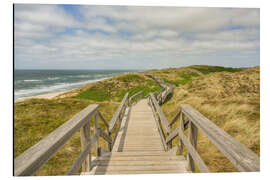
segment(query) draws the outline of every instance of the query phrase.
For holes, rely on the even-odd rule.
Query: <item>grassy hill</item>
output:
[[[259,67],[244,69],[236,69],[211,66],[189,66],[191,67],[173,69],[155,70],[147,71],[149,72],[158,75],[166,81],[174,84],[177,86],[171,99],[162,106],[163,111],[168,119],[170,121],[179,109],[180,104],[189,104],[192,106],[217,125],[260,156],[260,71]],[[208,139],[199,132],[198,147],[199,154],[209,167],[211,171],[218,172],[226,172],[237,171],[234,167],[217,149]]]
[[[260,138],[259,134],[260,128],[260,96],[259,92],[260,86],[260,73],[259,67],[244,69],[227,68],[214,66],[190,66],[182,68],[173,68],[158,70],[151,70],[140,73],[132,73],[120,75],[99,82],[88,84],[78,89],[66,93],[52,100],[40,99],[32,99],[15,103],[14,126],[14,152],[16,157],[30,147],[47,135],[89,104],[101,104],[100,110],[106,119],[110,120],[119,104],[126,92],[130,92],[129,97],[142,90],[146,96],[150,92],[154,92],[161,89],[157,83],[144,75],[147,73],[152,73],[162,78],[163,80],[176,86],[172,98],[162,106],[164,112],[169,122],[178,110],[180,104],[186,103],[191,105],[216,124],[249,148],[259,155],[260,153]],[[51,160],[49,160],[41,170],[37,172],[37,175],[64,175],[80,152],[80,137],[78,132]],[[227,159],[199,132],[198,151],[211,170],[215,172],[236,171]],[[102,145],[106,147],[103,141]]]
[[[77,113],[90,104],[101,104],[99,109],[107,121],[111,119],[125,94],[129,91],[129,97],[142,90],[146,96],[149,92],[154,92],[161,89],[155,81],[139,73],[130,73],[128,74],[120,75],[98,82],[88,84],[80,88],[66,93],[52,100],[44,99],[28,99],[24,101],[15,103],[14,124],[14,155],[16,157],[35,144],[58,127],[68,120]],[[71,166],[73,162],[78,156],[80,152],[80,133],[78,132],[69,140],[67,144],[62,147],[59,152],[40,169],[35,175],[64,175]],[[104,148],[107,146],[104,141],[100,138],[101,144]],[[104,129],[104,123],[99,125]]]

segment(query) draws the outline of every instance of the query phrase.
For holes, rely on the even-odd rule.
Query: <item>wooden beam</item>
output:
[[[101,129],[99,127],[99,132],[101,137],[109,143],[112,144],[112,142],[111,137],[107,134]]]
[[[99,110],[98,113],[98,114],[102,121],[105,125],[107,129],[109,129],[109,125]]]
[[[180,128],[179,130],[179,136],[182,140],[184,145],[186,146],[187,150],[192,157],[200,171],[200,172],[205,173],[206,173],[210,172],[208,168],[205,164],[196,150],[187,139],[182,130]]]
[[[67,175],[75,175],[78,171],[90,152],[91,152],[91,148],[96,141],[97,141],[99,136],[99,132],[98,132],[96,133],[95,133],[93,137],[91,137],[87,144],[76,160],[74,162],[72,166],[67,173]],[[91,169],[91,166],[90,167]]]
[[[119,117],[124,106],[128,98],[128,93],[126,93],[126,94],[122,100],[121,104],[120,105],[114,115],[110,122],[109,128],[109,132],[111,133],[116,123],[117,119],[119,119]]]
[[[184,126],[184,115],[181,110],[180,117],[180,129],[184,132],[185,127]],[[182,155],[183,153],[184,146],[183,142],[181,138],[179,138],[179,154]]]
[[[181,111],[178,111],[171,121],[170,120],[169,126],[172,127],[172,125],[176,122],[180,115]]]
[[[94,125],[95,133],[99,134],[100,136],[100,131],[98,121],[98,113],[96,113],[94,117]],[[99,137],[96,142],[96,156],[99,157],[100,155],[99,141]]]
[[[14,171],[15,176],[23,176],[32,175],[46,162],[57,152],[59,148],[60,148],[83,126],[87,123],[92,115],[97,111],[98,105],[90,105],[83,110],[78,113],[65,123],[59,127],[51,133],[36,144],[27,150],[15,159],[14,167],[15,165],[15,173]]]
[[[200,113],[194,109],[189,105],[183,104],[185,105],[181,105],[181,107],[182,111],[195,126],[200,129],[200,131],[204,133],[219,150],[241,171],[245,172],[256,171],[260,171],[260,161],[258,156],[244,145],[239,142],[227,133],[212,122],[205,117]]]
[[[90,121],[89,121],[81,128],[80,132],[81,142],[81,147],[82,151],[84,150],[86,146],[90,139]],[[89,150],[89,156],[88,154],[86,158],[85,159],[85,160],[82,164],[82,172],[88,172],[90,171],[91,163],[90,165],[91,161],[91,153]]]
[[[197,149],[197,138],[198,130],[196,126],[190,121],[189,124],[188,138],[191,144],[194,148],[196,151]],[[188,164],[189,170],[192,170],[190,171],[195,172],[195,164],[193,159],[190,153],[188,153]]]
[[[156,124],[158,128],[158,129],[162,142],[163,146],[165,151],[168,149],[164,134],[163,133],[162,129],[161,129],[159,121],[158,123],[158,118],[155,111],[153,104],[151,100],[151,98],[149,98],[149,102],[152,109],[152,111],[154,116],[155,122],[156,120]]]
[[[170,133],[167,137],[166,139],[166,143],[170,143],[173,139],[177,137],[178,135],[179,128],[182,128],[180,127],[177,128]]]
[[[170,133],[171,129],[170,128],[167,120],[160,107],[155,98],[153,94],[151,92],[150,96],[153,104],[155,108],[162,123],[163,127],[163,129],[164,129],[166,133]]]

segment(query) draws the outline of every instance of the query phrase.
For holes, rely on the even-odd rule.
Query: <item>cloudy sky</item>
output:
[[[125,6],[111,6],[47,5],[31,5],[15,4],[15,10],[14,33],[15,69],[143,69],[173,67],[178,67],[196,64],[205,64],[238,67],[247,67],[259,65],[260,61],[260,24],[259,9],[221,8],[191,8],[169,7],[147,7]]]

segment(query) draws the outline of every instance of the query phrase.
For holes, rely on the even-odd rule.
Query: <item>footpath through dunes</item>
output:
[[[206,173],[210,172],[204,161],[201,157],[197,149],[198,139],[198,130],[206,136],[216,147],[239,171],[246,172],[256,172],[260,171],[260,159],[255,153],[235,139],[204,116],[198,111],[188,104],[181,104],[178,108],[172,119],[168,121],[160,106],[171,97],[174,88],[170,85],[165,83],[158,78],[153,78],[159,81],[163,90],[155,93],[151,93],[147,96],[141,91],[129,97],[129,92],[126,93],[110,121],[106,120],[100,111],[98,104],[91,104],[55,130],[15,159],[15,176],[21,176],[32,175],[40,169],[76,132],[80,131],[80,135],[81,147],[81,152],[68,171],[67,175],[115,174],[175,173],[197,172]],[[108,147],[104,148],[100,143],[101,137]],[[213,156],[207,149],[206,153],[209,153],[209,157]],[[96,157],[92,157],[93,153],[92,148],[94,150]]]
[[[149,104],[147,99],[143,99],[135,105],[131,107],[130,114],[127,114],[128,117],[124,118],[117,138],[116,139],[115,144],[111,153],[105,156],[97,158],[97,165],[91,172],[87,173],[83,173],[83,175],[94,174],[130,174],[153,173],[187,173],[187,162],[183,156],[177,156],[171,152],[166,152],[162,144],[160,136],[157,125],[154,118],[152,110]]]

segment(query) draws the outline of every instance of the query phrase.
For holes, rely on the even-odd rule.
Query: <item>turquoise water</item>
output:
[[[138,72],[135,70],[14,70],[14,95],[15,99],[28,97],[38,95],[55,92],[59,92],[61,91],[74,89],[88,83],[97,81],[112,77],[113,76],[129,72]]]

